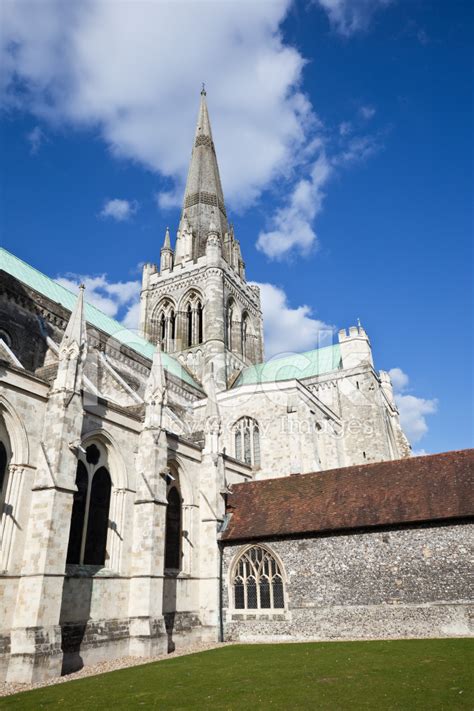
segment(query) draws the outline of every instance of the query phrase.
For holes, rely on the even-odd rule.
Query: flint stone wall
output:
[[[239,641],[367,639],[422,637],[469,636],[473,633],[471,592],[468,581],[469,551],[472,552],[473,526],[463,522],[455,524],[433,525],[281,540],[270,540],[263,542],[281,561],[284,569],[286,610],[273,613],[256,611],[234,611],[228,606],[232,595],[230,580],[233,563],[247,545],[227,544],[224,550],[224,615],[226,639]]]

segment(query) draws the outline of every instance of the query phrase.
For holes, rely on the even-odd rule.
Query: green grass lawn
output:
[[[435,640],[311,643],[265,645],[261,644],[230,646],[52,686],[0,699],[0,708],[29,710],[50,709],[149,709],[227,709],[245,711],[253,709],[345,709],[353,711],[359,709],[396,710],[474,709],[472,686],[472,641],[467,639],[441,639]]]

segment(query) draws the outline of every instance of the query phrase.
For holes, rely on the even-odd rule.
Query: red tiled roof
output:
[[[266,480],[260,480],[234,485],[227,501],[227,513],[232,516],[221,538],[226,541],[252,539],[421,522],[467,517],[474,513],[473,491],[474,449],[438,454],[344,468]]]

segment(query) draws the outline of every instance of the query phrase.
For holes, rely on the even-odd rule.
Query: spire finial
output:
[[[206,96],[206,93],[205,84],[206,83],[202,82],[201,95],[202,96]]]

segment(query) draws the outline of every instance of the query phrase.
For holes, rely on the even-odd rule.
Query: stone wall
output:
[[[473,528],[465,523],[447,525],[424,526],[282,540],[264,542],[282,562],[285,576],[285,609],[276,613],[232,611],[229,606],[231,569],[236,557],[248,546],[233,544],[224,548],[224,606],[226,639],[243,641],[296,640],[364,639],[379,638],[463,636],[470,635],[469,616],[468,553],[473,541]]]

